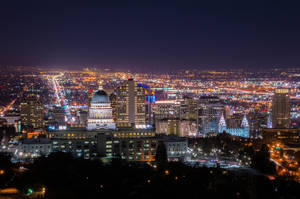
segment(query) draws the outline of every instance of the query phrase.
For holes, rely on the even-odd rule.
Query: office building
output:
[[[168,161],[179,161],[184,159],[186,155],[188,146],[188,140],[189,139],[175,136],[164,136],[163,139],[165,146],[166,146],[167,154]]]
[[[169,119],[159,119],[161,120],[156,120],[155,126],[156,128],[156,134],[175,135],[175,136],[184,137],[191,136],[195,136],[197,132],[197,126],[196,121],[189,120]]]
[[[36,129],[45,127],[44,126],[44,120],[43,105],[41,101],[40,100],[38,95],[30,94],[24,98],[20,104],[20,108],[21,120],[22,128],[31,128]]]
[[[130,129],[125,130],[113,131],[113,133],[98,133],[98,147],[97,152],[98,150],[100,156],[108,158],[115,158],[119,157],[128,161],[146,162],[151,161],[155,161],[155,157],[157,145],[157,137],[156,139],[155,134],[152,130],[144,129]]]
[[[267,129],[263,129],[262,135],[265,143],[270,144],[277,142],[279,142],[285,144],[295,143],[299,144],[300,139],[299,134],[299,129],[286,128],[282,129],[278,128],[265,128]]]
[[[117,121],[117,103],[116,101],[117,97],[115,93],[111,93],[109,97],[110,99],[112,110],[112,117],[114,122],[116,123]]]
[[[272,106],[272,124],[273,128],[290,128],[290,103],[289,90],[285,88],[280,88],[276,89],[273,97]]]
[[[157,136],[153,131],[145,129],[136,129],[132,130],[115,131],[112,133],[99,133],[97,143],[99,155],[106,158],[114,158],[118,157],[124,159],[128,161],[143,162],[151,162],[155,160],[156,153],[159,141],[163,141],[165,145],[168,159],[170,161],[177,161],[184,158],[186,154],[187,150],[188,144],[187,138],[182,138],[175,136]]]
[[[55,152],[65,152],[70,153],[75,157],[87,159],[92,159],[90,158],[95,157],[98,155],[97,150],[97,135],[99,131],[88,131],[84,128],[72,128],[68,130],[60,130],[48,132],[48,136],[51,141],[52,147],[52,151]],[[101,132],[105,131],[109,131],[110,132],[109,130],[101,130]]]
[[[189,120],[197,121],[197,101],[195,99],[188,97],[184,97],[184,100],[181,102],[180,107],[180,119]]]
[[[170,119],[179,118],[180,116],[180,102],[176,100],[159,100],[161,101],[156,101],[153,105],[153,112],[155,120],[166,119]]]
[[[224,106],[219,98],[215,96],[201,96],[198,103],[198,114],[197,119],[198,133],[199,133],[204,136],[209,133],[217,133],[219,130],[218,124],[224,109]]]
[[[117,118],[117,127],[124,127],[145,128],[146,126],[145,100],[145,92],[144,88],[135,81],[133,79],[129,79],[129,80],[124,82],[121,86],[117,88],[116,100]]]
[[[18,153],[15,155],[17,155],[19,159],[35,158],[40,156],[43,155],[49,155],[52,151],[52,145],[50,139],[44,138],[29,138],[31,139],[26,139],[22,141],[18,147]]]

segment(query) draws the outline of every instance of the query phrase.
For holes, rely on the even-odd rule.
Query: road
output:
[[[265,91],[265,92],[253,90],[244,89],[234,88],[229,88],[221,87],[219,88],[227,91],[242,93],[247,94],[251,94],[266,95],[274,95],[274,93],[273,92],[269,92]],[[300,97],[298,96],[290,95],[290,98],[293,99],[300,99]]]
[[[68,124],[72,124],[74,120],[72,117],[68,103],[66,99],[65,100],[65,95],[63,90],[59,84],[59,81],[57,80],[59,77],[63,77],[64,73],[60,73],[59,75],[56,75],[51,78],[51,83],[52,83],[56,98],[56,105],[63,108],[65,114],[66,120],[66,121]]]
[[[10,110],[12,106],[13,106],[17,99],[18,98],[16,98],[12,100],[3,110],[0,114],[2,117],[6,112],[6,111]]]
[[[25,92],[32,86],[33,86],[33,84],[32,82],[29,86],[25,86],[22,92],[14,99],[1,111],[0,115],[2,116],[9,110],[10,110],[15,103],[17,101],[18,97],[22,96],[24,93]]]

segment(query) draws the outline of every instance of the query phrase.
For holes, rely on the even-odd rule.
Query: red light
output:
[[[297,123],[292,123],[292,125],[297,125]]]
[[[95,91],[91,90],[88,92],[92,93]]]

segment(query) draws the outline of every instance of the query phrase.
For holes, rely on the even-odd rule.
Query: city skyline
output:
[[[33,199],[72,198],[129,198],[133,199],[148,198],[175,198],[293,199],[300,195],[300,63],[299,59],[300,45],[300,2],[277,0],[212,0],[208,1],[194,0],[111,0],[107,1],[95,0],[9,0],[0,2],[0,198],[29,198]]]
[[[8,193],[35,198],[58,198],[68,193],[73,198],[90,198],[121,194],[124,198],[135,192],[140,196],[154,196],[159,189],[155,188],[149,192],[143,191],[150,186],[162,187],[167,190],[166,195],[178,194],[203,196],[198,191],[199,179],[210,179],[214,183],[227,176],[237,176],[235,182],[248,188],[231,187],[232,177],[226,178],[223,187],[227,184],[228,196],[239,192],[247,198],[251,195],[246,190],[258,191],[260,186],[249,183],[248,179],[264,180],[263,186],[271,186],[266,195],[284,196],[288,193],[291,197],[298,194],[288,192],[284,185],[300,183],[300,155],[299,151],[300,107],[300,68],[272,69],[263,71],[231,70],[226,71],[202,70],[180,70],[169,73],[136,73],[125,71],[88,69],[72,70],[59,70],[43,68],[7,67],[0,72],[0,197]],[[132,186],[123,191],[115,186],[115,182],[134,181]],[[162,179],[167,179],[173,186],[178,182],[181,189],[168,189],[168,184],[161,184]],[[115,172],[121,172],[128,167],[135,175],[124,176]],[[214,192],[220,197],[224,192],[213,184],[213,192],[208,191],[208,195]],[[210,190],[210,185],[203,181],[201,190]],[[255,198],[261,198],[266,193],[264,188]],[[57,180],[63,184],[64,190],[57,188]],[[186,176],[190,171],[196,171],[196,175]],[[73,183],[66,183],[65,178],[72,179]],[[138,174],[141,169],[145,171],[142,177]],[[189,184],[195,176],[197,183]],[[74,176],[73,167],[79,168]],[[239,180],[246,175],[244,183]],[[135,189],[136,184],[144,190]],[[106,169],[111,171],[102,173]],[[198,187],[191,190],[191,186]],[[74,165],[70,167],[65,164]],[[111,178],[113,172],[115,177]]]

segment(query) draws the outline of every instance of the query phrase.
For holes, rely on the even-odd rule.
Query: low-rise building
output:
[[[124,159],[128,161],[139,161],[137,162],[146,161],[155,161],[155,157],[157,145],[157,139],[153,130],[141,129],[133,129],[131,130],[128,129],[124,130],[115,131],[111,134],[107,133],[98,133],[98,151],[102,157],[111,158],[120,158]]]
[[[96,147],[97,143],[97,137],[98,131],[88,131],[84,128],[73,128],[75,129],[48,132],[48,136],[50,139],[52,144],[53,152],[65,152],[70,153],[75,157],[87,159],[89,159],[98,155]]]
[[[17,155],[19,159],[28,158],[33,158],[38,157],[42,155],[49,155],[52,151],[52,144],[50,140],[51,139],[43,138],[29,138],[31,139],[26,139],[21,142],[18,148],[18,150]]]
[[[163,139],[164,142],[166,147],[168,159],[170,161],[177,161],[183,159],[184,159],[185,156],[187,152],[188,144],[188,139],[186,138],[174,136],[164,136]]]
[[[156,120],[155,126],[156,128],[156,134],[174,135],[182,137],[193,136],[191,135],[196,135],[197,131],[197,125],[196,121],[189,120],[169,119],[162,119],[160,120]]]
[[[267,143],[271,143],[275,141],[278,141],[284,143],[282,144],[295,143],[299,143],[300,141],[299,133],[299,129],[287,128],[279,129],[281,128],[265,128],[267,129],[263,129],[263,133],[262,133],[264,141]]]

